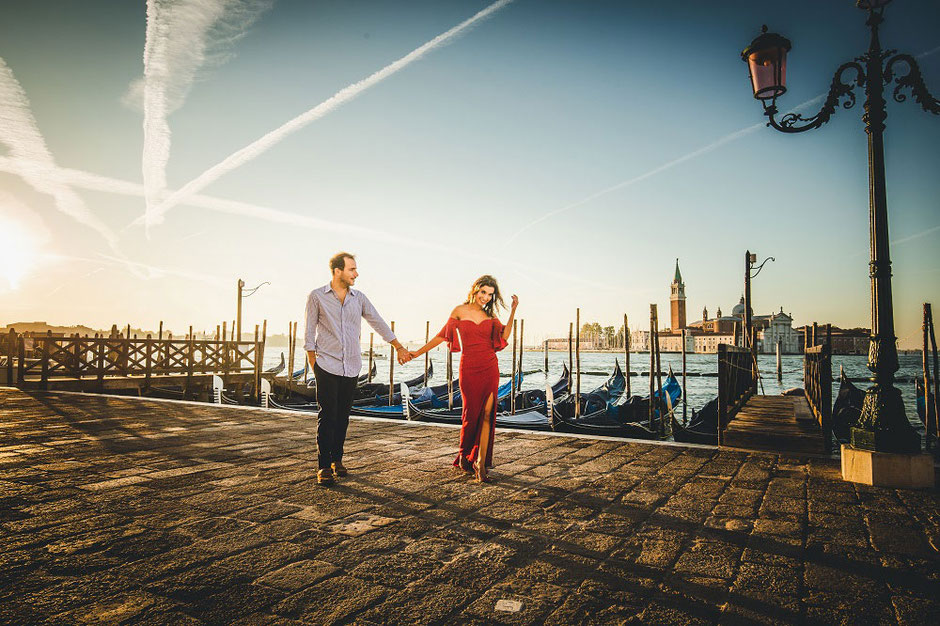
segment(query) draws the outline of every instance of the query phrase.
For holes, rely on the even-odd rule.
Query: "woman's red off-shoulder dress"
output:
[[[450,318],[438,335],[447,341],[452,352],[462,352],[459,370],[459,384],[462,400],[462,426],[460,436],[460,452],[453,465],[459,466],[461,457],[472,464],[477,460],[484,421],[483,413],[490,395],[494,414],[497,401],[497,390],[499,383],[499,371],[496,352],[503,349],[508,345],[503,336],[504,326],[497,318],[489,318],[478,324],[471,320]],[[487,455],[485,461],[485,467],[492,467],[492,444],[495,427],[495,419],[490,419]]]

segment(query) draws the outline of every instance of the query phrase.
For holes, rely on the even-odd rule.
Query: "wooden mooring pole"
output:
[[[394,388],[394,372],[395,350],[393,346],[389,344],[390,355],[389,358],[389,365],[390,369],[389,376],[389,383],[388,406],[393,406],[393,400],[395,391]],[[390,325],[392,332],[394,333],[395,322],[393,320]]]
[[[630,358],[630,337],[627,314],[625,312],[624,317],[624,351],[626,383],[626,398],[628,399],[632,396],[631,385]]]
[[[934,414],[936,417],[935,421],[937,440],[940,441],[940,375],[937,374],[940,372],[940,358],[938,358],[938,350],[934,324],[932,313],[932,308],[928,304],[928,314],[930,325],[930,334],[932,353],[934,380]]]
[[[569,371],[568,392],[570,396],[573,392],[574,376],[573,347],[573,324],[569,321],[568,349],[569,355]]]
[[[658,312],[655,319],[655,339],[656,361],[656,375],[657,389],[659,401],[658,403],[659,413],[659,428],[660,436],[664,437],[666,433],[665,417],[664,413],[666,406],[664,399],[662,386],[661,357],[658,323]]]
[[[576,337],[575,344],[576,366],[576,385],[575,412],[575,418],[580,417],[580,401],[581,397],[580,390],[581,377],[580,358],[580,336],[581,332],[580,317],[580,308],[576,308]]]
[[[424,361],[424,384],[426,388],[428,385],[429,355],[429,352],[426,352]],[[426,320],[426,328],[425,345],[429,342],[429,327],[430,322]]]
[[[373,378],[372,367],[373,369],[374,351],[374,332],[370,332],[369,349],[368,374],[368,382],[371,383]]]
[[[543,370],[546,376],[548,375],[549,365],[548,342],[547,338],[543,343],[544,351],[544,363]]]
[[[517,386],[517,392],[521,392],[521,386],[523,374],[523,365],[524,343],[524,319],[520,320],[519,335],[519,346],[518,367],[517,369],[519,378],[519,382]],[[515,411],[515,399],[513,409]]]
[[[681,331],[682,353],[682,390],[683,412],[683,425],[687,425],[687,404],[688,406],[686,387],[687,368],[686,347],[686,337],[687,330],[683,328]]]
[[[923,303],[923,336],[922,361],[923,383],[925,407],[924,413],[925,435],[925,449],[930,451],[931,445],[931,436],[934,423],[932,420],[936,418],[935,408],[932,396],[933,392],[931,382],[931,372],[929,356],[929,340],[930,326],[931,306],[929,303]],[[937,375],[937,371],[933,371],[933,376]]]
[[[776,371],[778,383],[782,381],[782,339],[777,338],[776,347]]]
[[[517,357],[517,340],[518,320],[513,320],[512,341],[512,360],[511,375],[510,414],[515,414],[515,398],[517,383],[516,385]]]
[[[453,365],[452,352],[448,345],[446,353],[446,372],[447,382],[448,404],[448,409],[453,409]]]
[[[656,309],[656,304],[650,304],[650,319],[648,343],[650,357],[649,376],[649,406],[648,417],[651,431],[654,427],[655,413],[655,356],[654,337],[655,331]]]

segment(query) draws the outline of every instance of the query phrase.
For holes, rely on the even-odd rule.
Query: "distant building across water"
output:
[[[686,293],[677,258],[673,283],[670,288],[670,327],[659,331],[660,349],[664,352],[682,352],[683,330],[685,330],[685,352],[690,353],[717,353],[719,344],[743,346],[743,334],[745,306],[743,295],[729,315],[722,315],[721,306],[717,308],[715,317],[709,317],[708,308],[703,308],[701,319],[687,323]],[[763,354],[775,354],[779,343],[781,354],[802,354],[805,343],[805,335],[812,332],[812,326],[794,328],[792,314],[785,313],[782,305],[777,313],[750,316],[756,332],[757,352]],[[844,329],[834,327],[830,330],[833,354],[867,354],[869,342],[869,330],[860,328]],[[580,346],[582,350],[606,350],[623,349],[622,329],[615,337],[581,333]],[[649,330],[635,330],[630,333],[630,347],[632,352],[649,352]],[[549,349],[566,350],[568,346],[568,337],[547,339]],[[820,326],[817,330],[817,343],[826,342],[826,330]]]

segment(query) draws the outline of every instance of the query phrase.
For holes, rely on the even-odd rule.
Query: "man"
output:
[[[316,380],[317,397],[320,407],[317,430],[318,458],[317,482],[321,485],[333,485],[335,480],[334,476],[345,477],[348,472],[342,461],[344,444],[357,381],[362,365],[360,341],[361,319],[365,318],[374,330],[397,350],[399,363],[403,364],[411,359],[410,353],[400,342],[369,300],[361,291],[351,289],[358,275],[355,257],[348,252],[340,252],[331,258],[329,264],[332,276],[330,283],[309,293],[306,306],[305,349]]]

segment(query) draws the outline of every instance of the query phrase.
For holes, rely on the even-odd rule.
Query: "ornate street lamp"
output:
[[[908,97],[903,91],[909,88],[916,103],[929,113],[940,115],[940,102],[928,92],[916,61],[912,56],[881,48],[878,32],[888,0],[857,0],[856,6],[868,12],[867,24],[870,29],[870,46],[865,54],[841,65],[835,73],[825,103],[816,115],[806,118],[796,113],[788,113],[777,119],[776,99],[786,91],[786,54],[790,49],[790,42],[781,36],[763,31],[742,53],[742,59],[748,64],[754,97],[761,101],[770,126],[784,133],[797,133],[818,128],[827,122],[840,104],[845,109],[853,108],[856,100],[855,88],[865,89],[864,120],[868,141],[870,194],[870,221],[871,332],[868,362],[874,384],[867,390],[860,419],[851,430],[851,443],[855,448],[885,452],[911,453],[920,451],[920,438],[907,419],[899,390],[894,385],[894,375],[899,366],[894,328],[885,180],[883,136],[886,115],[884,89],[894,81],[893,99],[903,103]],[[898,65],[907,70],[903,75],[896,74]]]

